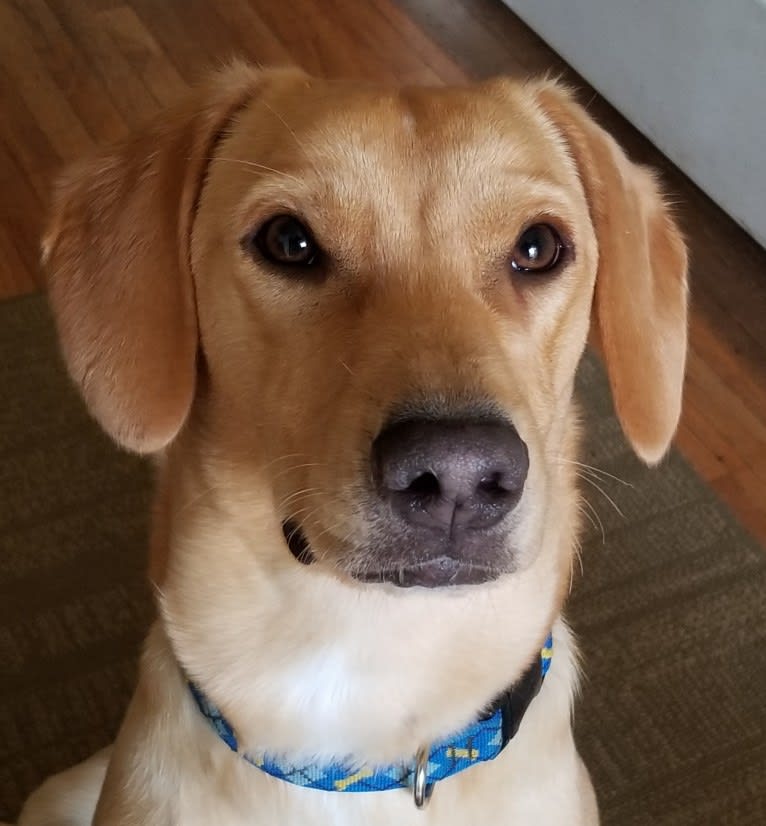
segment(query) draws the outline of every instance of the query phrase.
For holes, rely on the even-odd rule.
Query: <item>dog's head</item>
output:
[[[247,560],[219,555],[216,565],[290,576],[293,583],[322,577],[363,594],[378,591],[422,599],[426,585],[432,594],[528,576],[520,604],[540,601],[540,616],[552,620],[567,577],[576,519],[571,466],[577,419],[571,400],[574,376],[593,317],[622,425],[637,454],[651,464],[664,454],[678,421],[686,341],[686,258],[684,245],[648,171],[634,165],[563,89],[550,82],[518,84],[503,80],[460,89],[389,89],[315,80],[295,71],[262,72],[238,66],[213,78],[186,106],[139,137],[70,172],[58,188],[45,250],[51,298],[67,363],[97,421],[122,445],[141,452],[168,450],[173,544],[204,533],[204,543],[242,544]],[[204,527],[190,528],[199,509],[207,508]],[[542,617],[531,635],[544,633]]]

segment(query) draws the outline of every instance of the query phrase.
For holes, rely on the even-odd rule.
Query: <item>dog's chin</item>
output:
[[[345,573],[356,581],[372,584],[388,584],[404,588],[415,587],[432,588],[442,588],[456,586],[481,585],[494,581],[502,575],[503,571],[445,555],[441,555],[427,560],[408,564],[403,562],[379,568],[363,567],[346,569]],[[283,524],[283,532],[290,552],[301,564],[310,565],[317,561],[303,530],[295,522],[289,521]]]

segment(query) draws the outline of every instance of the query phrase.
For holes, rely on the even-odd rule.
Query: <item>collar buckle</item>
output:
[[[419,748],[415,760],[415,765],[413,785],[413,797],[416,808],[423,809],[428,803],[432,795],[434,783],[428,783],[428,767],[430,752],[430,745],[424,745]]]

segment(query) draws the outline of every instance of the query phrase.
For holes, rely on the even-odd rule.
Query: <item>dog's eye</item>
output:
[[[294,266],[309,267],[317,263],[320,251],[308,227],[294,216],[285,214],[276,216],[265,222],[255,234],[246,239],[247,246],[254,246],[267,261],[283,266]]]
[[[521,234],[517,240],[511,258],[511,266],[514,271],[522,273],[542,273],[549,272],[559,263],[564,245],[560,236],[552,226],[542,223],[538,223],[527,227]]]

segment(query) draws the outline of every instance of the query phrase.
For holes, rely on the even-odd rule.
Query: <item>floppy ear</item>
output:
[[[177,434],[190,408],[195,388],[197,340],[195,305],[189,261],[190,234],[197,200],[217,136],[258,85],[263,74],[244,65],[235,65],[215,75],[174,112],[165,115],[143,133],[67,170],[54,190],[51,218],[43,243],[43,261],[48,275],[49,295],[66,364],[94,416],[113,438],[129,449],[146,453],[161,449]]]
[[[685,244],[650,171],[631,162],[610,135],[600,128],[566,90],[554,84],[545,84],[538,92],[540,103],[564,139],[577,166],[586,195],[598,245],[598,265],[594,302],[595,326],[603,352],[616,409],[621,425],[638,456],[651,465],[660,460],[666,451],[679,421],[687,341],[687,256]]]

